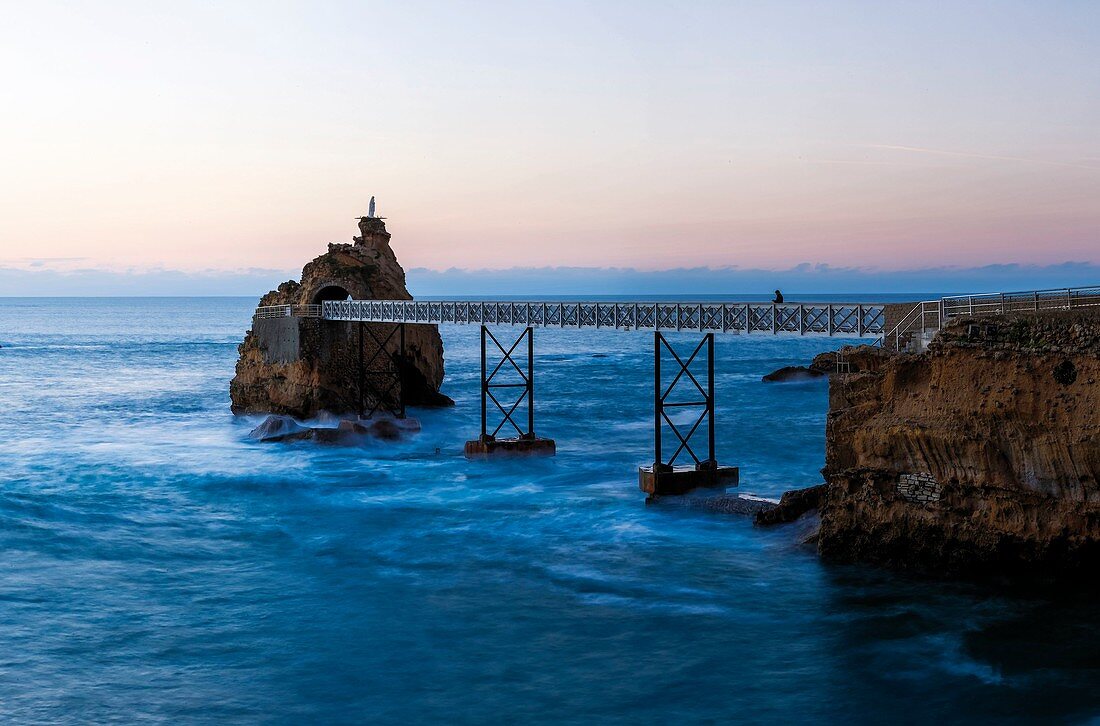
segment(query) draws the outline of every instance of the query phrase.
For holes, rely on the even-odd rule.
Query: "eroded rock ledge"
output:
[[[356,324],[325,321],[315,318],[256,318],[240,346],[236,374],[229,385],[233,413],[275,413],[306,419],[325,411],[335,413],[355,412],[359,406],[358,343]],[[261,298],[259,305],[305,305],[346,298],[412,300],[405,283],[405,274],[390,246],[390,237],[383,220],[367,216],[359,221],[361,236],[353,238],[353,244],[328,244],[328,251],[304,266],[300,281],[289,280]],[[436,325],[407,325],[406,330],[406,354],[399,367],[407,405],[435,406],[450,405],[454,402],[438,391],[444,376],[443,347]],[[381,386],[365,386],[364,397],[368,407],[374,404]],[[382,339],[392,326],[371,324],[372,330]],[[369,335],[363,346],[368,359],[376,348]]]
[[[1016,574],[1050,575],[1081,570],[1100,563],[1100,313],[1086,309],[955,320],[942,331],[923,354],[890,355],[853,373],[831,377],[825,474],[826,487],[820,503],[819,552],[831,560],[875,562],[899,569],[943,575]]]

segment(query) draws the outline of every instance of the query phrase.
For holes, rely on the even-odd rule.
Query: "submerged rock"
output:
[[[397,440],[421,430],[420,422],[416,419],[410,418],[398,419],[386,416],[361,420],[340,420],[336,426],[303,426],[291,417],[283,415],[271,415],[249,433],[249,438],[262,442],[286,442],[308,440],[332,444],[353,445],[365,443],[368,439]]]
[[[721,493],[707,493],[701,489],[693,493],[685,495],[659,496],[652,496],[647,499],[647,503],[657,503],[663,506],[675,506],[726,514],[755,515],[760,512],[768,510],[777,506],[776,501],[750,495],[745,495]]]
[[[761,381],[768,382],[788,382],[814,380],[826,376],[825,372],[804,366],[785,366],[770,373],[763,376]]]
[[[792,522],[806,514],[818,510],[821,505],[826,492],[826,484],[820,484],[812,487],[785,492],[782,496],[778,505],[768,509],[762,510],[756,514],[755,523],[764,526]]]
[[[301,425],[291,417],[283,415],[270,415],[249,433],[249,438],[263,442],[269,442],[293,440],[298,440],[310,437],[312,429]]]
[[[716,496],[701,498],[689,499],[690,506],[724,514],[758,515],[762,512],[770,510],[777,506],[774,501],[758,498],[739,495],[722,494]]]
[[[343,433],[389,440],[399,439],[410,433],[415,433],[421,430],[420,422],[416,419],[410,418],[399,419],[386,416],[380,416],[372,419],[358,420],[344,420],[339,423],[338,429]]]

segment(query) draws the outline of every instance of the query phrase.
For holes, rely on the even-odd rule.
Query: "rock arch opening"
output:
[[[315,293],[312,299],[312,304],[320,304],[325,301],[342,301],[351,299],[351,294],[343,287],[336,285],[329,285],[322,288]]]

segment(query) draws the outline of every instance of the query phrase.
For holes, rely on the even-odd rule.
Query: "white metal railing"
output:
[[[1059,288],[1025,291],[988,293],[948,296],[935,300],[917,303],[909,313],[883,336],[883,345],[899,351],[908,346],[915,333],[937,332],[950,318],[966,315],[987,315],[1067,309],[1100,306],[1100,286],[1072,288]]]
[[[883,346],[900,351],[908,346],[914,334],[936,333],[951,317],[1100,306],[1100,286],[951,296],[917,303],[892,329],[885,330],[883,303],[779,303],[705,302],[556,302],[351,300],[325,301],[321,304],[264,306],[257,308],[255,318],[307,317],[341,321],[386,322],[433,324],[494,324],[548,327],[635,330],[677,330],[752,334],[757,333],[879,338]]]
[[[685,303],[681,302],[586,302],[418,301],[355,300],[353,301],[324,301],[322,317],[329,320],[437,324],[495,324],[546,327],[634,330],[691,331],[755,334],[823,335],[845,337],[880,336],[883,332],[883,305],[879,303],[754,303],[720,302]]]
[[[261,319],[268,318],[297,317],[318,318],[322,316],[322,306],[319,304],[308,304],[306,305],[287,305],[261,306],[256,309],[253,317]]]
[[[1040,290],[952,296],[941,298],[943,310],[946,317],[965,315],[1002,314],[1010,312],[1019,312],[1076,308],[1081,307],[1100,306],[1100,286],[1073,288],[1060,288]]]
[[[883,335],[882,342],[883,347],[899,351],[906,347],[914,333],[936,331],[942,326],[942,313],[940,300],[917,302],[912,309],[892,328]]]

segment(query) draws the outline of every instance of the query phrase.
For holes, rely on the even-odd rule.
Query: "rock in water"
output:
[[[270,415],[249,433],[249,438],[264,442],[269,442],[295,440],[310,437],[311,429],[301,425],[291,417],[283,415]]]
[[[826,484],[821,484],[811,487],[785,492],[777,506],[757,512],[755,518],[755,523],[764,526],[792,522],[810,512],[818,510],[826,493]]]
[[[397,440],[421,430],[420,421],[411,418],[399,419],[386,416],[380,416],[373,419],[355,420],[350,419],[340,420],[336,426],[307,427],[300,424],[291,417],[283,415],[271,415],[249,433],[249,438],[262,442],[286,442],[308,440],[329,444],[353,445],[362,444],[368,439]]]
[[[396,440],[402,436],[402,431],[392,420],[386,419],[381,419],[371,423],[370,430],[371,435],[384,440]]]
[[[359,324],[327,321],[314,317],[257,317],[241,344],[235,375],[229,387],[233,413],[278,413],[306,419],[325,411],[344,413],[358,411],[360,395],[358,370]],[[359,224],[362,237],[354,237],[354,244],[330,244],[327,252],[305,265],[300,281],[287,281],[261,298],[260,306],[318,304],[326,300],[363,299],[412,300],[406,288],[404,272],[391,247],[383,219],[363,217]],[[406,353],[396,372],[400,375],[407,405],[444,406],[454,403],[438,391],[444,377],[443,346],[436,325],[406,325]],[[362,340],[367,361],[377,349],[375,338],[384,341],[394,328],[391,324],[369,324]],[[369,379],[362,395],[368,408],[376,402],[376,391],[387,386],[371,386]],[[393,365],[387,356],[379,356],[370,367],[378,369]],[[389,341],[389,349],[396,351],[396,336]],[[393,405],[392,394],[381,394]]]
[[[845,373],[860,373],[876,371],[892,358],[891,353],[881,348],[867,345],[846,346],[837,351],[829,351],[816,355],[809,366],[786,366],[764,376],[762,380],[768,382],[786,382],[810,380],[840,372]]]
[[[770,511],[776,507],[775,502],[763,499],[727,494],[721,494],[714,496],[689,499],[689,506],[714,512],[726,514],[754,515],[758,516],[763,512]]]
[[[788,382],[812,380],[820,378],[826,375],[824,372],[803,366],[786,366],[770,373],[762,377],[762,381],[767,382]]]

